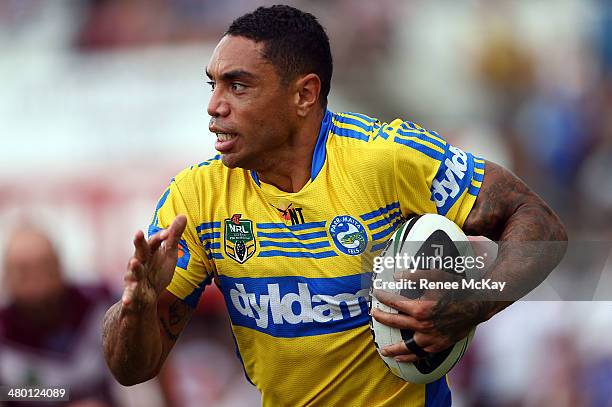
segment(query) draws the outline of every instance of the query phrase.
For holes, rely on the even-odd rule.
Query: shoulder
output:
[[[180,188],[188,188],[198,184],[204,180],[211,178],[216,178],[223,177],[229,169],[222,164],[221,159],[221,155],[218,154],[213,157],[200,163],[189,166],[181,171],[171,180],[171,184],[174,184]]]
[[[352,112],[335,112],[331,114],[331,121],[329,125],[329,136],[338,144],[349,146],[364,146],[374,140],[378,135],[381,128],[385,123],[381,123],[380,120],[364,114]]]
[[[397,151],[405,157],[417,159],[440,159],[444,153],[447,145],[446,141],[435,131],[428,130],[411,121],[397,118],[389,122],[385,122],[373,117],[364,114],[351,112],[332,113],[329,135],[330,139],[329,146],[333,149],[350,149],[352,154],[356,150],[362,150],[373,158],[377,158],[380,154],[384,154],[386,158],[395,155]]]
[[[364,114],[352,112],[340,112],[338,113],[332,113],[329,125],[327,148],[331,154],[352,163],[359,162],[368,162],[377,159],[382,156],[388,157],[392,146],[385,142],[386,134],[382,131],[389,125],[376,118]]]
[[[199,194],[203,192],[211,193],[221,191],[230,181],[235,185],[244,182],[249,172],[241,168],[229,168],[223,164],[220,153],[211,158],[185,168],[171,179],[168,190],[173,194],[177,192],[182,195],[193,193]]]
[[[229,169],[222,164],[220,155],[217,155],[212,158],[189,167],[185,168],[172,178],[159,199],[155,209],[154,217],[152,223],[155,224],[160,213],[165,213],[173,219],[176,211],[195,208],[199,208],[203,201],[204,193],[210,193],[207,195],[213,195],[216,189],[222,188],[226,183],[223,178],[227,176]]]

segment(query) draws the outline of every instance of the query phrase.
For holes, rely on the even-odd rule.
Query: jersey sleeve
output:
[[[394,139],[394,175],[401,211],[404,216],[415,214],[436,213],[446,217],[462,227],[473,206],[481,187],[484,176],[484,160],[449,144],[435,132],[426,130],[411,122],[396,120],[387,126],[386,132]]]
[[[179,253],[175,272],[167,290],[191,306],[195,308],[206,285],[211,283],[213,275],[213,266],[203,247],[199,242],[197,231],[199,207],[193,206],[194,202],[187,204],[175,180],[173,180],[158,201],[151,224],[148,230],[149,237],[163,229],[168,228],[177,215],[182,214],[187,215],[187,225],[179,244]]]

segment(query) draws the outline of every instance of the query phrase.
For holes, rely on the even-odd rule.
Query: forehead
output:
[[[7,258],[11,258],[15,257],[19,258],[24,257],[38,257],[48,255],[53,255],[54,251],[53,246],[48,238],[40,232],[32,230],[16,232],[10,239],[5,250],[5,254]]]
[[[255,41],[239,36],[226,35],[220,40],[215,49],[207,66],[207,72],[213,76],[219,76],[226,72],[231,71],[244,70],[256,74],[259,72],[266,72],[273,68],[271,65],[263,56],[263,51],[264,45],[262,42],[256,43]]]

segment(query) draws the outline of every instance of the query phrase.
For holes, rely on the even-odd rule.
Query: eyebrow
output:
[[[221,75],[221,80],[226,81],[231,81],[241,79],[254,79],[257,77],[253,73],[240,69],[230,71],[226,72]],[[212,79],[212,76],[206,67],[206,76],[210,79]]]

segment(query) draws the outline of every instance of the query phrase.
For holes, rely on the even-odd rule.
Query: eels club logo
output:
[[[364,251],[367,245],[368,239],[367,233],[363,225],[353,217],[346,215],[339,216],[336,216],[332,221],[329,228],[330,234],[337,248],[342,252],[349,255],[359,255]]]

